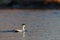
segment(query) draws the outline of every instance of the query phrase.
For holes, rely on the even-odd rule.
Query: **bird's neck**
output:
[[[25,25],[24,25],[22,30],[25,31]]]

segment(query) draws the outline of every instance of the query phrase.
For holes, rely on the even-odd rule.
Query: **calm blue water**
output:
[[[15,12],[1,12],[0,10],[0,40],[60,40],[60,11],[58,10],[44,11],[35,11],[21,10],[23,11]],[[14,29],[18,29],[22,28],[21,25],[21,24],[25,23],[27,25],[26,29],[29,30],[25,33],[21,33],[17,32],[19,33],[10,32],[8,32]],[[26,35],[25,36],[25,37],[22,36]]]

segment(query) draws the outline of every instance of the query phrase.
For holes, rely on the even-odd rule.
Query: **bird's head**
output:
[[[26,24],[22,24],[23,27],[26,27]]]

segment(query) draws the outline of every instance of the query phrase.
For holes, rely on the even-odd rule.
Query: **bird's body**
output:
[[[23,27],[20,31],[20,29],[16,29],[12,31],[16,32],[25,32],[25,29],[26,25],[24,24],[22,24],[22,28]]]
[[[24,32],[22,30],[16,29],[16,30],[13,31],[17,32]]]

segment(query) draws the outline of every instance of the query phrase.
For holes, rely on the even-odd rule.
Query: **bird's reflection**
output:
[[[23,39],[25,36],[25,32],[23,32]]]
[[[23,33],[22,40],[26,40],[26,32],[21,32]]]
[[[22,32],[23,36],[22,35],[22,40],[28,40],[27,35],[30,36],[31,36],[31,32],[33,32],[31,30],[27,30],[24,32]]]

